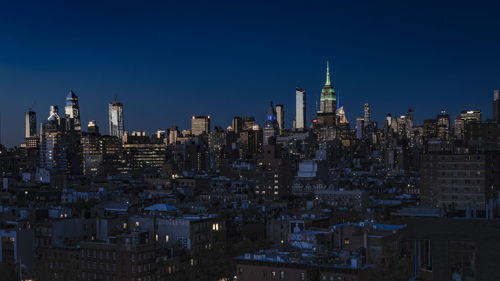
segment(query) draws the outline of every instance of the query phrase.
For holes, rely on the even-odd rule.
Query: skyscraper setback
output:
[[[121,139],[123,137],[124,133],[124,123],[123,108],[123,104],[115,98],[115,102],[109,103],[109,110],[108,114],[109,124],[109,135],[114,136],[115,136]]]
[[[298,129],[304,129],[306,125],[306,91],[300,88],[296,88],[296,111],[295,128]]]

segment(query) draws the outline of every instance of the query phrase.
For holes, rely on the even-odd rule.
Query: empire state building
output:
[[[320,109],[317,113],[317,120],[318,124],[329,126],[335,125],[336,114],[337,106],[337,99],[335,91],[331,83],[330,77],[329,66],[328,60],[327,62],[326,82],[322,89],[320,99]]]

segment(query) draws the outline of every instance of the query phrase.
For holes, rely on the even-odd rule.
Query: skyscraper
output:
[[[120,102],[115,98],[115,102],[109,103],[109,110],[108,114],[109,124],[109,135],[118,137],[121,140],[124,134],[124,127],[123,108],[123,104]]]
[[[58,106],[50,106],[50,114],[48,119],[42,123],[41,130],[41,134],[40,167],[52,173],[67,173],[67,166],[66,139],[62,129],[61,119],[58,114]]]
[[[30,109],[25,113],[25,137],[27,138],[32,137],[36,135],[36,126],[37,128],[36,121],[36,113]]]
[[[306,125],[306,92],[300,88],[296,88],[296,111],[295,128],[298,129],[304,129]]]
[[[327,65],[326,82],[322,89],[320,100],[320,109],[317,113],[318,124],[322,125],[331,126],[335,125],[335,121],[337,106],[337,100],[335,91],[331,83],[330,79],[329,64],[327,60]]]
[[[359,140],[363,139],[363,129],[365,125],[364,124],[364,118],[360,117],[357,117],[356,122],[356,136]]]
[[[237,116],[235,116],[232,121],[232,126],[233,130],[237,136],[242,131],[243,127],[243,121],[241,117]]]
[[[443,108],[440,113],[437,117],[437,134],[439,138],[443,140],[447,140],[449,139],[450,127],[450,118],[449,116]]]
[[[364,106],[364,126],[368,125],[370,122],[370,107],[368,103],[365,103]]]
[[[276,108],[277,120],[279,129],[279,133],[281,136],[284,132],[284,111],[283,106],[282,104],[278,104],[277,106],[276,104]]]
[[[500,90],[494,90],[494,95],[493,104],[493,111],[492,109],[493,115],[493,119],[496,123],[500,123]]]
[[[273,138],[277,135],[279,127],[277,120],[276,112],[273,105],[272,101],[271,100],[270,105],[270,106],[266,112],[266,119],[264,123],[263,134],[263,144],[266,145],[270,144],[270,138]]]
[[[66,98],[66,102],[65,111],[66,122],[68,122],[67,127],[68,130],[73,130],[77,132],[80,132],[81,130],[80,113],[79,109],[78,98],[74,92],[70,91],[67,96]]]
[[[481,119],[482,119],[480,110],[463,110],[460,115],[456,116],[454,120],[454,134],[455,138],[463,140],[470,124],[475,123],[481,123]]]
[[[210,116],[192,116],[191,121],[191,133],[193,136],[197,136],[202,134],[204,131],[206,134],[210,133]]]
[[[30,109],[25,113],[25,143],[26,147],[30,148],[34,148],[38,147],[39,139],[37,136],[37,134],[36,113]]]

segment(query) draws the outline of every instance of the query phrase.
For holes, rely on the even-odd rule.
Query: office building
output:
[[[437,123],[435,119],[425,119],[423,123],[423,133],[425,138],[428,139],[436,138],[437,134]]]
[[[126,132],[122,140],[122,150],[126,164],[126,171],[133,172],[138,172],[146,170],[157,171],[161,170],[166,160],[166,145],[163,143],[155,143],[148,137],[144,131],[142,132],[134,132],[130,135]]]
[[[279,130],[279,134],[281,135],[283,134],[285,129],[284,126],[284,111],[283,106],[282,104],[278,104],[277,106],[276,104],[276,109],[277,119]]]
[[[321,125],[332,126],[336,124],[335,120],[337,107],[337,97],[334,89],[331,83],[330,76],[329,68],[329,64],[327,61],[327,66],[326,81],[324,86],[323,86],[320,98],[320,108],[317,112],[317,123]]]
[[[194,136],[198,136],[204,133],[208,134],[209,132],[210,134],[210,116],[192,116],[191,121],[191,135]]]
[[[470,110],[464,111],[466,110],[462,111],[460,115],[456,116],[454,120],[454,135],[456,139],[458,139],[463,140],[465,136],[466,132],[471,123],[481,123],[481,111],[479,110]]]
[[[437,117],[437,137],[441,139],[442,140],[448,140],[450,135],[450,118],[449,116],[444,109],[443,109],[439,115]]]
[[[301,130],[305,128],[306,128],[306,93],[303,89],[297,88],[296,89],[296,110],[295,125],[295,129],[297,129]]]
[[[123,104],[120,102],[115,98],[115,101],[109,104],[108,118],[109,122],[109,135],[118,137],[121,140],[124,134],[124,123],[123,108]]]

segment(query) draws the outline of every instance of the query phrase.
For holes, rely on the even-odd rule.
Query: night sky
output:
[[[98,1],[70,1],[50,2],[3,1],[0,5],[0,109],[2,120],[2,142],[9,146],[18,145],[24,141],[24,112],[31,106],[37,113],[38,123],[47,118],[50,105],[58,105],[62,112],[67,92],[72,89],[79,96],[83,128],[91,120],[96,120],[102,132],[107,133],[107,103],[117,95],[124,104],[126,130],[147,130],[149,134],[176,124],[182,129],[188,128],[192,114],[208,114],[212,116],[212,125],[229,126],[233,116],[255,116],[261,123],[270,100],[285,106],[286,127],[291,127],[295,112],[295,86],[307,90],[308,124],[313,116],[325,78],[326,59],[330,60],[333,70],[332,82],[352,124],[357,116],[362,116],[363,104],[367,102],[371,104],[372,119],[379,121],[389,112],[394,116],[406,113],[408,107],[412,107],[417,122],[434,117],[445,107],[452,117],[464,109],[483,109],[483,120],[491,117],[491,103],[494,88],[500,88],[500,8],[498,2],[461,1],[315,1],[180,1],[121,1],[102,3]]]

